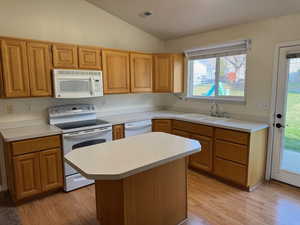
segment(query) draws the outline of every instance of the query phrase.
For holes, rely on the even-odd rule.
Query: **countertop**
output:
[[[173,119],[202,124],[206,125],[235,130],[246,132],[255,132],[262,129],[268,128],[269,126],[268,124],[249,121],[239,120],[228,118],[224,118],[212,117],[207,115],[194,113],[189,113],[170,111],[153,111],[151,112],[135,113],[114,115],[110,116],[105,116],[103,117],[99,116],[99,118],[107,121],[114,125],[115,124],[121,124],[125,122],[133,122],[142,120],[153,119]]]
[[[40,124],[42,125],[37,125],[29,126],[31,125],[26,126],[11,128],[1,129],[0,131],[3,138],[5,142],[19,141],[22,140],[33,138],[42,137],[60,134],[62,133],[60,129],[54,126],[49,125],[45,124]]]
[[[129,137],[125,139],[118,140],[111,142],[103,143],[77,149],[65,155],[65,160],[85,177],[90,179],[101,180],[118,180],[144,171],[192,154],[201,150],[201,146],[198,141],[160,132],[153,132],[140,135]]]
[[[189,122],[198,123],[206,125],[235,130],[246,132],[254,132],[268,127],[268,124],[241,120],[232,119],[224,118],[217,118],[208,116],[203,114],[178,112],[165,110],[161,111],[142,112],[136,113],[116,114],[109,116],[104,116],[98,115],[98,118],[105,120],[112,124],[112,125],[151,119],[175,119]],[[12,128],[0,128],[1,134],[5,142],[17,141],[32,138],[54,135],[62,133],[60,129],[46,124],[30,125],[30,122],[19,122],[19,128],[14,121]]]

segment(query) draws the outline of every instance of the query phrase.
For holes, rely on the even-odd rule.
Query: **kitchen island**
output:
[[[157,132],[153,132],[111,142],[80,148],[73,151],[65,155],[65,160],[85,177],[96,181],[96,196],[97,216],[101,225],[176,225],[182,223],[187,217],[187,161],[186,157],[201,150],[201,146],[198,141],[168,134]]]

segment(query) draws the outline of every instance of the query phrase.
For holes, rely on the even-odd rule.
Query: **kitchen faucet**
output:
[[[221,109],[223,108],[217,103],[215,102],[214,101],[210,107],[210,116],[217,117],[224,117],[228,118],[230,117],[228,113],[224,112],[223,113]]]

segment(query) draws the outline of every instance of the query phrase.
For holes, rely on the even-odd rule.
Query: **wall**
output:
[[[270,105],[272,93],[272,87],[274,56],[276,44],[285,41],[300,40],[300,14],[286,16],[270,19],[253,23],[234,26],[209,32],[202,33],[173,40],[166,41],[166,48],[171,52],[183,51],[189,49],[223,43],[229,42],[235,40],[248,39],[252,39],[252,48],[248,55],[247,78],[247,89],[246,104],[221,104],[225,111],[242,118],[268,121],[271,112]],[[167,101],[169,106],[181,109],[187,109],[193,111],[208,112],[210,103],[206,101],[196,101],[192,100],[186,101],[170,96]]]
[[[0,0],[0,36],[7,36],[78,44],[104,46],[102,47],[151,52],[159,52],[164,51],[164,42],[153,36],[131,25],[83,0]],[[116,95],[103,97],[90,100],[66,101],[62,101],[49,98],[37,98],[0,100],[0,123],[4,122],[24,120],[46,120],[46,110],[49,106],[54,105],[70,103],[95,103],[99,112],[122,111],[132,110],[136,111],[162,105],[162,100],[164,95],[155,94],[151,95],[140,94],[138,95]],[[0,157],[3,157],[0,151]]]

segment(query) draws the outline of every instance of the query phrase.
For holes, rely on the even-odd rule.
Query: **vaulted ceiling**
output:
[[[207,31],[232,25],[245,23],[272,17],[280,16],[298,12],[300,12],[300,4],[299,0],[86,0],[89,2],[122,19],[131,24],[164,40],[171,39],[195,33]],[[154,15],[147,17],[142,17],[141,14],[146,11],[151,11]]]

